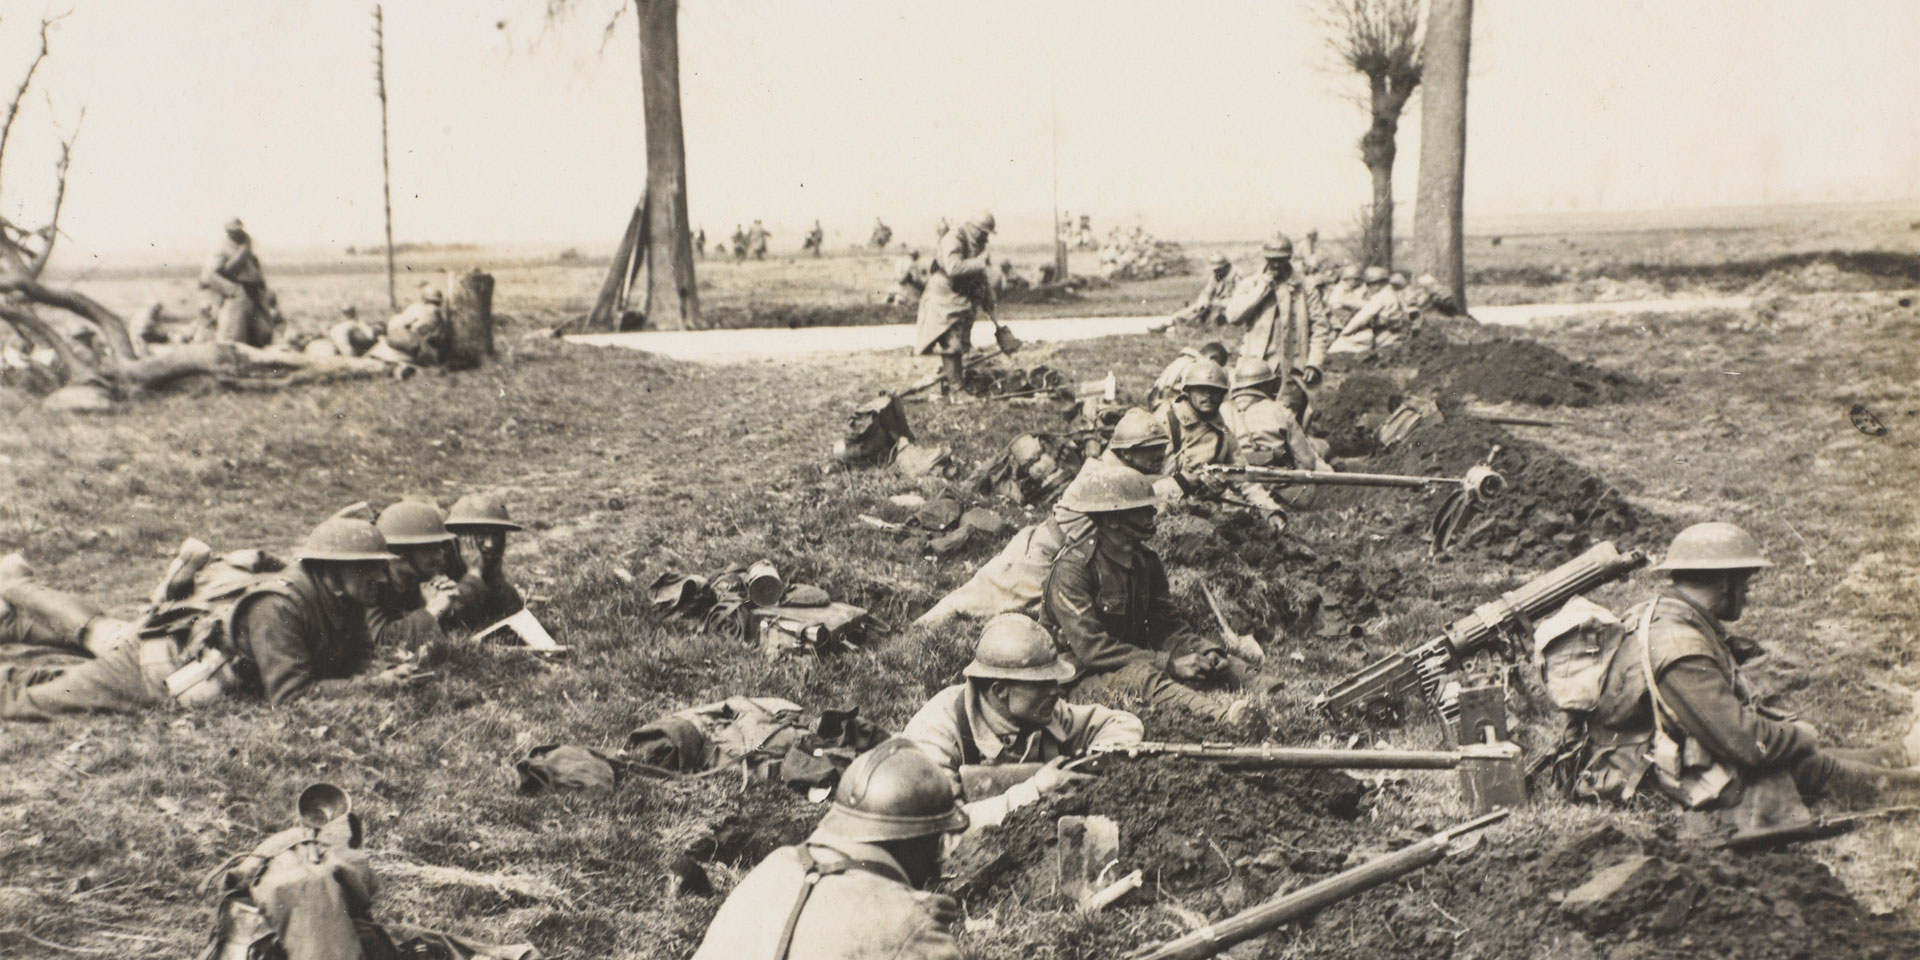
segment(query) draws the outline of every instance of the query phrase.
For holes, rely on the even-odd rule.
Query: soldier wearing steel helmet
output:
[[[985,619],[1007,612],[1036,614],[1046,576],[1056,557],[1069,544],[1091,534],[1094,524],[1075,504],[1075,499],[1063,493],[1046,520],[1019,529],[1000,553],[983,565],[967,582],[942,598],[935,606],[915,620],[917,626],[934,627],[961,616]],[[1105,451],[1098,457],[1087,460],[1068,488],[1069,493],[1088,476],[1108,472],[1131,472],[1142,476],[1157,472],[1169,446],[1163,423],[1147,410],[1132,407],[1120,418]]]
[[[1310,387],[1319,383],[1332,333],[1326,307],[1317,290],[1296,275],[1292,263],[1292,243],[1285,235],[1277,235],[1261,248],[1266,267],[1259,273],[1240,280],[1226,309],[1227,322],[1248,328],[1238,353],[1243,356],[1258,356],[1288,374],[1299,377]]]
[[[501,555],[488,553],[490,544],[504,552],[504,531],[475,538],[481,545],[479,570],[469,570],[457,544],[458,539],[447,516],[432,502],[404,499],[386,507],[375,522],[395,557],[378,601],[367,610],[368,627],[378,648],[413,650],[445,636],[447,628],[482,626],[520,608],[519,595],[505,582]],[[471,530],[477,505],[465,500],[459,517],[462,530]],[[506,521],[511,530],[519,527]]]
[[[925,750],[947,773],[956,792],[961,788],[963,767],[1043,764],[1031,777],[996,796],[968,800],[964,808],[975,828],[1000,824],[1009,812],[1086,777],[1064,768],[1065,761],[1084,754],[1090,746],[1121,746],[1140,742],[1145,732],[1138,716],[1103,706],[1064,702],[1064,683],[1076,676],[1076,667],[1059,656],[1052,636],[1042,626],[1024,614],[1010,613],[993,617],[982,629],[971,661],[963,670],[964,682],[942,689],[912,717],[902,734]]]
[[[1577,790],[1613,800],[1633,797],[1650,778],[1656,788],[1725,829],[1758,829],[1808,817],[1804,803],[1845,784],[1852,796],[1889,787],[1920,794],[1920,724],[1909,730],[1905,740],[1863,749],[1822,747],[1812,726],[1763,706],[1742,679],[1740,664],[1757,654],[1752,645],[1730,635],[1726,625],[1739,620],[1747,607],[1750,580],[1771,565],[1750,533],[1729,522],[1698,523],[1679,532],[1657,569],[1671,581],[1656,597],[1631,609],[1625,618],[1627,629],[1588,725],[1588,753]]]
[[[957,960],[961,955],[946,926],[958,919],[957,905],[949,898],[921,890],[939,875],[945,835],[966,829],[969,820],[956,801],[946,773],[908,739],[893,738],[855,759],[842,775],[829,810],[805,842],[774,851],[743,878],[717,912],[692,960]]]
[[[1341,327],[1337,338],[1328,351],[1335,353],[1366,353],[1396,345],[1418,334],[1421,326],[1419,312],[1408,307],[1399,288],[1391,282],[1391,274],[1384,267],[1370,266],[1362,274],[1368,299]]]
[[[1288,403],[1281,402],[1281,378],[1271,365],[1256,357],[1246,357],[1238,361],[1232,373],[1232,385],[1224,412],[1226,420],[1240,446],[1242,456],[1249,464],[1330,472],[1331,468],[1299,422],[1307,410],[1305,391],[1292,384],[1285,391]]]
[[[940,355],[945,376],[944,389],[957,392],[963,380],[965,354],[971,347],[971,328],[981,311],[991,314],[995,303],[989,270],[991,260],[985,249],[997,227],[992,213],[983,211],[953,229],[941,232],[918,309],[915,342],[916,355]]]
[[[1230,260],[1224,255],[1216,254],[1209,259],[1210,275],[1189,305],[1174,314],[1172,320],[1179,324],[1209,325],[1224,322],[1227,303],[1239,279]]]
[[[520,611],[524,606],[523,597],[509,581],[505,571],[507,535],[525,529],[512,520],[505,499],[494,493],[476,493],[460,497],[449,509],[445,523],[446,529],[460,539],[463,548],[453,557],[465,571],[449,571],[459,582],[464,602],[455,613],[455,622],[470,627],[485,626]],[[464,556],[470,550],[477,561],[477,566],[465,565]]]
[[[392,555],[374,524],[366,520],[338,515],[320,523],[296,552],[296,566],[248,582],[233,596],[220,597],[218,631],[200,637],[212,650],[183,645],[173,635],[151,636],[147,619],[131,622],[94,614],[78,625],[78,636],[93,656],[78,663],[50,668],[10,666],[0,672],[0,718],[42,720],[66,713],[137,711],[170,702],[197,703],[230,695],[259,696],[276,705],[331,687],[362,671],[372,659],[373,647],[363,611],[375,601]],[[203,676],[182,677],[198,665],[210,665]]]
[[[1203,472],[1205,465],[1240,465],[1246,463],[1239,442],[1221,413],[1232,384],[1224,367],[1210,360],[1199,360],[1188,367],[1181,381],[1181,394],[1162,404],[1154,413],[1163,419],[1172,442],[1160,472],[1176,479],[1180,491],[1191,496],[1218,498],[1224,490],[1221,483]],[[1284,510],[1264,487],[1249,482],[1232,485],[1237,496],[1258,513],[1277,531],[1285,528]]]
[[[1089,526],[1060,549],[1047,568],[1037,620],[1052,631],[1076,669],[1072,684],[1077,696],[1105,703],[1131,699],[1185,709],[1207,718],[1233,721],[1244,709],[1244,702],[1200,687],[1219,687],[1233,682],[1225,647],[1208,633],[1196,639],[1180,629],[1163,564],[1148,544],[1154,531],[1159,498],[1150,479],[1139,471],[1094,460],[1063,494],[1061,504],[1085,517]]]
[[[1192,347],[1184,348],[1162,371],[1156,378],[1149,392],[1148,401],[1150,405],[1157,405],[1175,398],[1180,394],[1187,372],[1194,364],[1203,360],[1209,360],[1224,367],[1231,356],[1226,346],[1219,341],[1209,341],[1196,348]]]

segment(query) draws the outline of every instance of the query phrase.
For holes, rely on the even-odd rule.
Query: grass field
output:
[[[24,410],[0,437],[0,551],[24,550],[49,582],[93,596],[117,614],[134,612],[181,538],[284,552],[317,520],[345,503],[502,490],[530,531],[511,540],[508,566],[572,657],[554,664],[459,643],[424,654],[433,678],[402,690],[366,688],[273,711],[257,706],[0,727],[0,956],[184,956],[204,937],[211,900],[193,889],[207,871],[288,821],[294,795],[317,778],[352,792],[389,883],[376,915],[500,940],[531,939],[551,957],[668,957],[688,954],[719,899],[673,893],[661,865],[694,850],[723,892],[772,845],[804,834],[818,810],[769,789],[720,780],[627,783],[610,796],[516,797],[508,764],[532,744],[560,741],[617,749],[630,730],[672,709],[737,693],[780,695],[818,706],[849,706],[895,728],[965,663],[965,633],[902,632],[875,648],[841,656],[770,661],[649,611],[633,581],[771,558],[784,572],[901,625],[970,573],[991,547],[939,566],[855,520],[913,485],[888,473],[823,473],[825,455],[853,404],[918,372],[905,357],[868,355],[710,368],[517,336],[585,306],[599,268],[498,268],[497,309],[514,319],[498,362],[468,373],[244,395],[202,391],[139,404],[112,418],[81,420]],[[1920,465],[1920,315],[1911,308],[1823,293],[1776,297],[1755,313],[1576,321],[1538,337],[1571,356],[1637,375],[1659,388],[1644,400],[1550,413],[1568,425],[1533,438],[1600,474],[1638,506],[1678,521],[1730,518],[1756,531],[1779,566],[1758,584],[1744,629],[1773,650],[1757,680],[1842,743],[1901,732],[1919,678],[1915,474]],[[1368,554],[1370,512],[1347,510],[1302,516],[1298,542],[1349,551],[1389,599],[1348,648],[1279,635],[1304,651],[1265,711],[1289,730],[1306,721],[1301,701],[1370,655],[1418,638],[1526,575],[1481,552],[1438,564]],[[1920,831],[1885,823],[1808,847],[1870,905],[1920,923]],[[718,267],[714,296],[832,300],[864,290],[864,260]],[[1022,431],[1056,426],[1056,413],[1035,407],[911,407],[916,430],[978,461]],[[1179,343],[1141,336],[1040,347],[1033,358],[1090,379],[1111,369],[1138,394]],[[297,321],[384,299],[379,276],[288,273],[277,282]],[[1078,957],[1056,916],[1004,915],[966,938],[989,956],[1012,955],[1029,935]],[[89,289],[117,308],[184,294],[183,281],[150,277],[102,281]],[[1186,297],[1193,279],[1110,289],[1111,304],[1163,310]],[[1617,815],[1549,803],[1516,819],[1519,831],[1553,830]],[[1258,618],[1278,602],[1245,576],[1232,612]],[[1406,800],[1375,811],[1382,832],[1433,819]],[[1854,401],[1870,405],[1891,429],[1879,439],[1854,431],[1845,414]],[[497,875],[493,884],[422,879],[420,864]],[[1198,623],[1197,570],[1174,569],[1175,591]],[[1089,923],[1134,926],[1172,916],[1146,905]],[[1435,731],[1421,722],[1382,736],[1403,746],[1430,746]],[[1269,956],[1318,953],[1311,930],[1270,947]],[[1326,930],[1365,919],[1366,898],[1325,917]],[[1757,239],[1744,260],[1787,254]],[[1604,595],[1624,604],[1640,587]]]

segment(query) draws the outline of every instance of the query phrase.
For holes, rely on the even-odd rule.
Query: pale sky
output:
[[[834,248],[863,239],[877,213],[905,239],[928,237],[938,215],[992,208],[1010,241],[1044,238],[1056,137],[1060,206],[1179,239],[1252,238],[1277,229],[1343,231],[1369,197],[1356,146],[1366,117],[1351,100],[1363,83],[1335,68],[1308,2],[1089,0],[943,2],[682,0],[681,59],[692,219],[713,238],[759,216],[786,248],[819,216]],[[1478,0],[1470,91],[1468,201],[1470,215],[1920,197],[1920,2],[1889,0]],[[198,257],[229,215],[244,217],[264,250],[374,244],[381,238],[379,136],[366,3],[260,0],[55,0],[54,54],[18,121],[0,182],[0,212],[37,224],[46,199],[51,120],[68,127],[86,107],[64,218],[70,266],[85,266],[86,255],[146,250]],[[630,8],[602,47],[602,31],[618,0],[573,0],[573,13],[549,24],[542,0],[398,0],[385,4],[397,240],[611,247],[645,176],[636,39]],[[26,61],[39,0],[8,0],[0,18],[0,86],[10,91]],[[1401,203],[1410,206],[1418,149],[1418,100],[1403,119],[1398,178]]]

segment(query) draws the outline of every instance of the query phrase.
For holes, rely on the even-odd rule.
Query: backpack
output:
[[[1553,615],[1535,626],[1532,659],[1550,699],[1558,709],[1571,714],[1587,714],[1599,703],[1612,665],[1627,634],[1627,626],[1606,608],[1581,596],[1574,596]]]
[[[218,700],[240,684],[236,669],[244,655],[232,644],[233,617],[245,599],[265,593],[290,594],[290,588],[282,574],[284,563],[257,550],[235,551],[207,562],[191,574],[190,587],[182,581],[170,599],[166,592],[156,593],[156,602],[143,611],[135,627],[143,641],[166,640],[172,642],[171,659],[176,668],[166,677],[167,693],[178,703],[189,706]]]

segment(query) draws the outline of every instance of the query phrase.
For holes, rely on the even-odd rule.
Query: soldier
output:
[[[1332,468],[1324,461],[1300,422],[1306,411],[1306,393],[1296,385],[1288,384],[1286,404],[1280,402],[1281,379],[1269,364],[1257,358],[1245,357],[1236,364],[1232,377],[1233,386],[1225,410],[1225,418],[1249,464],[1330,472]]]
[[[1236,723],[1248,704],[1198,686],[1218,686],[1232,682],[1231,664],[1221,642],[1179,637],[1164,566],[1147,544],[1154,530],[1158,499],[1151,480],[1137,470],[1094,459],[1062,496],[1062,503],[1084,516],[1089,528],[1064,544],[1049,565],[1041,597],[1039,621],[1053,632],[1077,668],[1071,687],[1080,698],[1104,702],[1135,698],[1156,705],[1181,708],[1210,719]]]
[[[917,307],[926,287],[928,274],[927,266],[921,261],[919,250],[913,249],[897,263],[893,276],[893,288],[887,293],[887,303]]]
[[[76,638],[93,656],[72,665],[48,668],[0,667],[0,719],[45,720],[64,713],[132,712],[172,701],[193,705],[233,694],[260,696],[276,707],[308,694],[332,691],[366,667],[374,653],[364,613],[376,600],[392,555],[377,529],[367,520],[338,516],[319,523],[296,553],[297,567],[253,580],[235,596],[219,598],[211,613],[221,628],[207,632],[218,641],[203,651],[180,641],[178,631],[147,639],[142,628],[161,625],[112,619],[74,596],[46,589],[21,608],[46,631]],[[402,680],[411,670],[403,667],[381,674],[382,679]],[[23,595],[9,587],[7,605],[14,605]]]
[[[209,308],[214,318],[213,334],[216,342],[239,343],[254,347],[265,347],[271,342],[274,332],[268,291],[259,262],[252,249],[250,237],[238,218],[227,221],[220,247],[206,262],[199,278],[199,286],[209,292]]]
[[[870,246],[877,251],[884,251],[891,241],[893,231],[877,216],[870,237]]]
[[[942,234],[919,306],[915,339],[917,355],[937,354],[941,357],[945,378],[942,390],[951,394],[959,390],[964,376],[964,356],[970,348],[971,328],[980,312],[993,313],[994,299],[988,271],[992,261],[985,250],[996,227],[992,213],[983,211],[963,224]]]
[[[968,800],[964,808],[974,829],[1000,824],[1009,812],[1088,776],[1064,769],[1066,761],[1084,754],[1090,745],[1121,746],[1140,742],[1145,729],[1136,715],[1107,707],[1063,702],[1063,683],[1075,677],[1075,666],[1059,657],[1053,638],[1038,623],[1023,614],[1011,613],[995,616],[982,628],[972,661],[963,669],[964,682],[939,691],[909,722],[901,735],[915,742],[946,770],[955,792],[961,791],[965,767],[1044,764],[1026,780],[995,796]]]
[[[1229,361],[1229,351],[1220,341],[1209,341],[1196,348],[1185,348],[1166,366],[1153,383],[1149,393],[1148,402],[1155,405],[1168,401],[1179,395],[1186,375],[1194,363],[1204,360],[1223,366]]]
[[[824,239],[824,232],[820,223],[817,219],[803,241],[803,251],[810,250],[816,258],[821,256]]]
[[[1821,747],[1812,727],[1761,705],[1740,677],[1739,663],[1755,652],[1729,635],[1725,625],[1739,620],[1747,605],[1750,578],[1770,566],[1751,534],[1729,522],[1698,523],[1679,532],[1659,566],[1672,581],[1657,597],[1628,611],[1626,634],[1608,668],[1606,680],[1587,725],[1589,752],[1577,791],[1620,801],[1634,796],[1651,768],[1662,791],[1692,810],[1702,811],[1721,828],[1757,829],[1791,823],[1809,816],[1803,802],[1842,787],[1855,796],[1894,787],[1907,796],[1920,794],[1920,723],[1910,729],[1905,739],[1862,750]]]
[[[462,540],[479,560],[478,571],[470,569],[460,578],[464,592],[467,579],[478,577],[480,599],[455,613],[456,622],[468,627],[481,628],[518,612],[524,607],[524,599],[508,581],[504,572],[504,561],[507,533],[525,530],[522,526],[512,521],[505,500],[494,494],[477,493],[463,496],[448,511],[445,527]]]
[[[1317,292],[1293,273],[1291,241],[1283,235],[1277,235],[1263,246],[1265,270],[1238,283],[1226,312],[1228,322],[1249,327],[1239,350],[1240,355],[1260,357],[1287,375],[1299,377],[1309,388],[1320,383],[1327,347],[1332,337],[1326,308]]]
[[[957,905],[949,898],[919,891],[939,876],[944,836],[967,828],[967,816],[957,805],[947,777],[913,742],[896,737],[857,758],[841,777],[831,806],[814,832],[801,844],[777,849],[744,877],[717,912],[692,960],[732,960],[763,957],[775,960],[851,960],[857,958],[904,960],[957,960],[961,956],[946,926],[958,918]]]
[[[1392,285],[1387,270],[1378,266],[1367,267],[1363,275],[1368,296],[1366,302],[1342,327],[1338,338],[1328,352],[1365,353],[1396,345],[1417,334],[1420,328],[1418,312],[1409,310],[1402,299],[1401,292]]]
[[[755,260],[764,260],[768,252],[769,243],[771,234],[759,219],[755,219],[749,229],[748,238],[751,254]]]
[[[444,309],[444,297],[439,290],[427,284],[421,284],[417,302],[389,319],[385,329],[384,350],[377,346],[367,354],[389,362],[427,366],[437,364],[445,354],[453,331]]]
[[[706,255],[706,237],[703,226],[695,231],[691,239],[691,244],[694,253],[697,258],[704,260]]]
[[[1181,383],[1181,394],[1168,401],[1154,412],[1164,421],[1172,443],[1160,472],[1174,478],[1183,493],[1218,498],[1227,485],[1205,474],[1202,468],[1210,464],[1240,465],[1245,463],[1237,439],[1220,412],[1231,386],[1225,368],[1210,360],[1201,360],[1188,367]],[[1230,484],[1241,499],[1260,514],[1276,532],[1285,529],[1286,521],[1283,509],[1263,486],[1252,483]]]
[[[736,228],[732,235],[731,240],[735,261],[742,261],[747,257],[749,240],[747,233],[736,223]]]
[[[359,319],[356,305],[349,304],[341,307],[341,318],[328,329],[327,341],[332,347],[335,355],[346,357],[357,357],[365,354],[378,342],[378,336],[372,327]]]
[[[1066,545],[1092,534],[1093,524],[1078,507],[1076,488],[1085,489],[1079,480],[1101,470],[1129,470],[1144,475],[1158,471],[1170,444],[1162,421],[1146,409],[1129,408],[1116,425],[1104,454],[1085,463],[1046,521],[1021,528],[997,556],[981,567],[967,583],[949,593],[914,623],[919,626],[936,627],[960,615],[986,619],[1009,611],[1036,615],[1050,566]]]
[[[1211,279],[1203,285],[1192,302],[1174,315],[1174,323],[1208,325],[1224,322],[1227,303],[1239,279],[1229,259],[1223,255],[1216,255],[1210,258]]]
[[[454,626],[484,626],[520,608],[522,602],[501,571],[505,529],[521,529],[515,524],[483,521],[484,528],[493,531],[483,538],[480,570],[467,570],[447,520],[434,503],[404,499],[385,508],[375,523],[396,558],[378,602],[367,611],[368,627],[376,647],[414,650],[445,635],[445,629]],[[462,529],[472,531],[477,505],[470,498],[462,500]]]

